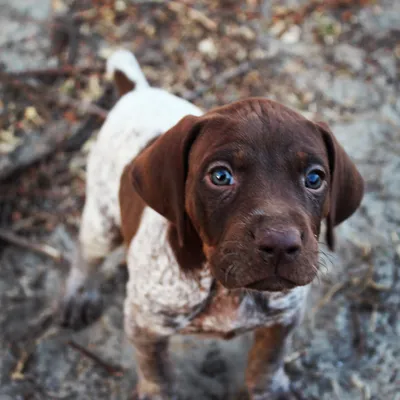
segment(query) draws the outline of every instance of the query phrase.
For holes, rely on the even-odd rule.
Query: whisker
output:
[[[237,266],[236,264],[231,264],[233,265],[230,265],[227,269],[225,273],[225,283],[227,283],[229,276],[230,273],[234,271]]]

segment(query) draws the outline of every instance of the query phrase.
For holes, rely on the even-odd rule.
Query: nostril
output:
[[[269,254],[273,254],[275,252],[275,248],[274,247],[266,246],[262,246],[260,247],[263,252]]]
[[[292,245],[294,246],[291,246],[286,249],[286,253],[289,255],[294,255],[300,251],[300,246],[296,245]]]

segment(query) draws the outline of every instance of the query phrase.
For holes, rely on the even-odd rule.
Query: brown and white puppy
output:
[[[249,330],[255,330],[255,341],[249,357],[246,379],[251,399],[294,399],[282,362],[287,339],[301,318],[309,285],[318,273],[318,239],[322,220],[327,219],[327,243],[334,248],[333,228],[357,210],[363,195],[363,181],[356,168],[326,125],[311,122],[283,105],[261,98],[252,98],[214,109],[204,114],[197,107],[162,90],[150,87],[131,52],[119,51],[109,59],[109,66],[123,95],[109,115],[89,156],[87,176],[87,195],[80,231],[80,250],[71,271],[64,300],[63,320],[66,325],[77,326],[98,314],[99,298],[93,285],[96,266],[122,240],[126,243],[129,274],[125,307],[125,331],[137,351],[139,379],[137,392],[139,399],[160,400],[175,398],[176,393],[167,353],[168,336],[178,333],[203,333],[228,338]]]

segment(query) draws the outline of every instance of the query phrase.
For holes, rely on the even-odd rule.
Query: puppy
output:
[[[108,70],[114,77],[122,97],[109,114],[90,153],[87,166],[87,189],[79,236],[79,250],[66,285],[62,314],[64,324],[77,328],[99,316],[100,302],[96,285],[96,268],[104,257],[123,241],[126,245],[129,276],[125,306],[125,332],[136,349],[139,380],[136,396],[142,400],[173,400],[177,394],[168,358],[168,338],[174,334],[207,334],[227,338],[251,330],[255,332],[254,344],[249,355],[246,382],[251,399],[295,399],[283,367],[283,358],[288,338],[301,319],[309,286],[318,273],[318,241],[322,219],[327,219],[327,245],[334,247],[333,228],[351,216],[360,204],[363,194],[363,181],[355,166],[326,125],[312,122],[281,104],[262,98],[250,98],[203,113],[199,108],[163,90],[150,87],[132,53],[119,50],[108,60]]]

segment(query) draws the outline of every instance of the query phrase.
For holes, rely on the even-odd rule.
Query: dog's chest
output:
[[[158,334],[186,333],[191,334],[205,334],[229,337],[260,326],[273,325],[277,323],[289,324],[301,316],[308,287],[298,287],[286,293],[278,292],[252,292],[241,290],[228,290],[214,280],[206,264],[194,277],[185,276],[180,270],[166,237],[168,222],[153,210],[145,208],[140,227],[129,248],[127,260],[130,275],[127,290],[126,308],[127,326],[138,326],[149,329]]]
[[[188,326],[183,329],[182,333],[203,334],[228,338],[252,329],[262,326],[267,326],[277,324],[289,325],[302,317],[306,295],[309,288],[305,287],[297,288],[286,293],[279,292],[275,293],[269,292],[251,292],[240,290],[228,290],[218,283],[214,291],[210,296],[209,304],[192,320]]]

